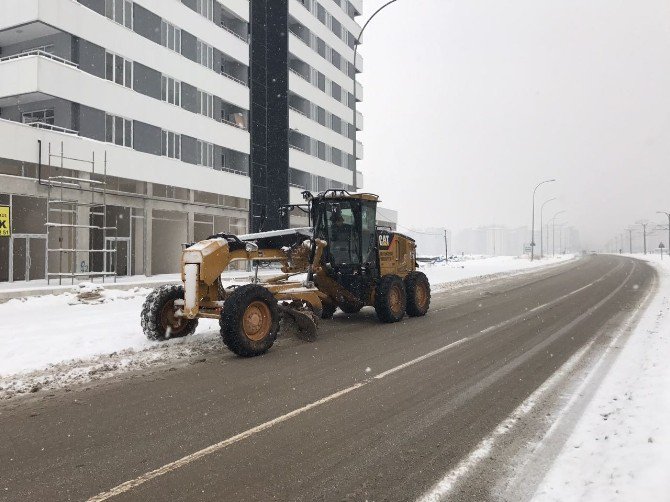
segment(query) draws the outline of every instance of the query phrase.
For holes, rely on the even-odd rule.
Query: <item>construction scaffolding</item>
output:
[[[47,177],[41,181],[47,188],[47,233],[46,272],[47,282],[57,279],[59,284],[68,279],[74,284],[75,280],[100,278],[104,283],[107,277],[116,281],[118,265],[117,261],[118,249],[117,226],[108,226],[107,197],[107,156],[105,151],[102,172],[96,174],[96,160],[94,151],[90,160],[65,157],[63,143],[61,141],[59,154],[52,153],[52,144],[48,145]],[[91,265],[91,256],[97,254],[102,256],[102,270],[93,271]],[[96,250],[92,244],[91,232],[101,232],[101,246]],[[82,164],[85,170],[65,169],[65,161]],[[94,224],[93,219],[101,219],[101,224]],[[58,260],[58,267],[53,266],[53,260]],[[87,257],[80,262],[77,257]]]

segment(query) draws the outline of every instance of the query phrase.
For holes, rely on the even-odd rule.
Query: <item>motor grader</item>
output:
[[[189,335],[195,331],[199,318],[218,319],[223,340],[227,347],[236,354],[247,357],[263,354],[272,346],[283,327],[292,324],[300,338],[312,341],[316,336],[318,319],[330,319],[338,308],[349,314],[358,313],[364,306],[373,306],[380,321],[387,323],[399,322],[406,314],[412,317],[425,316],[430,304],[430,285],[424,273],[417,271],[415,242],[411,238],[376,224],[378,196],[371,194],[354,194],[341,190],[329,190],[318,194],[303,192],[306,204],[286,206],[285,211],[302,211],[307,213],[310,227],[275,231],[239,236],[220,233],[200,242],[184,245],[181,260],[181,278],[184,285],[169,285],[158,287],[148,295],[142,310],[141,322],[145,335],[151,340],[163,340]],[[221,276],[231,262],[249,260],[255,267],[255,277],[250,284],[224,287]],[[281,274],[261,281],[258,277],[258,265],[262,263],[275,262],[281,265]]]

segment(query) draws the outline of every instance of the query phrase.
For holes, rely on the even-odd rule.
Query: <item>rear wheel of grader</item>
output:
[[[416,271],[408,274],[405,278],[405,284],[407,296],[407,314],[411,317],[417,317],[424,316],[429,309],[431,298],[430,284],[425,274],[421,272]]]
[[[151,340],[163,341],[172,338],[178,338],[193,334],[198,324],[198,319],[191,320],[175,316],[175,300],[184,300],[184,286],[172,285],[165,285],[154,289],[146,298],[141,313],[141,326],[146,337]]]
[[[279,328],[279,312],[276,299],[266,288],[254,284],[250,284],[239,287],[225,300],[220,319],[221,334],[224,342],[229,349],[236,354],[245,357],[251,357],[263,354],[272,346],[276,339]]]
[[[375,308],[377,316],[382,322],[389,323],[398,322],[404,317],[406,310],[406,295],[405,286],[402,279],[396,275],[387,275],[381,279],[375,293]]]

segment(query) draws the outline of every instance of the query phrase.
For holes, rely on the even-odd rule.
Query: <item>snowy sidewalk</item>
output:
[[[615,362],[575,427],[547,475],[536,492],[533,501],[577,501],[670,501],[670,318],[670,261],[667,257],[661,262],[658,257],[635,256],[655,263],[659,273],[658,292],[642,315],[639,323],[624,346]]]

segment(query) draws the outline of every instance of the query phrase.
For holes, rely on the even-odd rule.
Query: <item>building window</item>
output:
[[[205,66],[210,69],[213,69],[214,64],[213,59],[214,61],[213,53],[213,49],[214,48],[203,42],[198,40],[197,43],[197,60],[201,65]]]
[[[173,25],[165,21],[162,21],[161,26],[161,44],[169,49],[174,51],[181,54],[181,30]]]
[[[106,79],[127,87],[132,89],[133,74],[133,63],[130,61],[120,56],[106,52]]]
[[[212,118],[214,117],[214,99],[213,95],[207,93],[202,91],[198,91],[199,113],[205,116]]]
[[[213,21],[213,0],[197,0],[197,12],[208,19]]]
[[[163,75],[161,78],[161,99],[169,103],[177,106],[181,106],[181,82],[177,81],[174,79]]]
[[[124,146],[132,148],[133,144],[133,124],[132,120],[107,114],[106,117],[106,141],[120,146]]]
[[[105,15],[110,19],[131,29],[133,29],[133,2],[130,0],[105,0]]]
[[[162,155],[170,158],[181,159],[181,135],[171,132],[163,130],[162,133],[162,140],[161,151]]]
[[[214,168],[214,146],[213,144],[198,140],[197,143],[198,148],[199,160],[198,164],[204,166]]]
[[[44,124],[55,125],[54,109],[47,109],[22,113],[22,121],[24,124],[37,123],[42,123]]]

